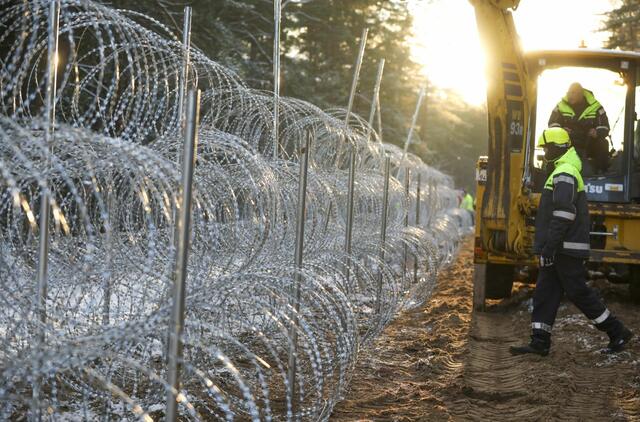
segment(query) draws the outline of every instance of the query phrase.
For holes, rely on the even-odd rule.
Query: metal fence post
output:
[[[409,209],[410,205],[409,201],[410,197],[409,187],[410,183],[410,170],[407,168],[405,168],[404,186],[405,192],[405,196],[407,203],[407,211],[405,215],[404,222],[404,226],[406,230],[409,224]],[[407,266],[408,250],[406,240],[403,246],[402,272],[403,283],[406,278]]]
[[[368,121],[367,134],[367,140],[370,140],[371,132],[373,127],[375,114],[376,113],[377,105],[379,102],[379,95],[385,63],[385,59],[384,58],[379,61],[376,79],[376,83],[374,87],[374,91],[371,103],[370,112]]]
[[[421,88],[418,99],[414,113],[412,119],[412,121],[408,135],[404,145],[402,158],[400,164],[401,165],[403,164],[406,158],[408,151],[409,145],[413,136],[413,135],[423,100],[426,94],[426,88]]]
[[[185,98],[188,88],[188,83],[190,59],[191,36],[192,14],[192,8],[189,6],[185,6],[184,11],[182,50],[182,61],[179,80],[178,95],[178,124],[179,130],[185,131]],[[177,234],[177,224],[176,229],[172,234],[172,246],[177,250],[176,240]],[[176,164],[181,167],[181,152],[178,148],[176,151]],[[172,213],[173,221],[176,221],[177,212],[175,202],[172,208]]]
[[[364,55],[368,36],[368,27],[363,30],[360,42],[359,50],[354,70],[354,73],[352,81],[345,119],[345,125],[348,129],[356,92],[359,81],[360,73]],[[342,154],[342,144],[338,143],[336,154],[336,166],[338,166],[340,158]]]
[[[59,0],[52,0],[50,4],[49,17],[48,52],[48,67],[46,75],[45,112],[46,126],[44,135],[46,145],[51,147],[55,128],[55,111],[56,93],[58,40],[60,5]],[[41,323],[46,323],[46,301],[48,280],[49,229],[48,225],[50,213],[50,195],[46,179],[42,188],[39,221],[39,233],[38,266],[37,279],[38,287],[37,308]]]
[[[345,275],[347,287],[349,285],[350,271],[350,257],[352,249],[353,214],[354,203],[356,151],[354,146],[350,146],[349,151],[349,173],[348,180],[347,209],[345,239]],[[355,95],[358,83],[368,35],[368,28],[365,28],[361,37],[359,51],[354,72],[345,121],[346,128],[348,128]],[[338,165],[341,152],[341,145],[339,142],[336,158],[336,165]]]
[[[347,203],[347,212],[345,240],[345,275],[347,288],[349,286],[350,272],[350,258],[352,250],[352,235],[353,229],[354,207],[355,185],[355,167],[356,155],[354,150],[353,152],[353,147],[351,147],[349,162],[348,188]]]
[[[381,227],[379,255],[379,268],[376,292],[376,310],[380,313],[382,306],[382,300],[383,264],[385,259],[386,237],[388,212],[390,169],[390,158],[386,156],[384,168],[384,183],[382,205]]]
[[[428,184],[429,185],[428,198],[429,202],[432,206],[426,210],[430,212],[428,212],[425,219],[425,225],[428,225],[427,226],[431,223],[433,215],[433,204],[437,202],[438,198],[437,197],[437,193],[435,185],[433,180],[431,180]]]
[[[179,127],[183,127],[185,119],[184,113],[185,99],[185,95],[188,89],[189,68],[190,62],[191,31],[192,19],[192,9],[189,5],[184,8],[183,36],[182,41],[183,54],[179,85],[178,112],[178,119]],[[177,157],[177,161],[180,165],[180,151],[176,151]]]
[[[180,374],[182,354],[182,336],[184,324],[187,267],[190,238],[191,212],[194,170],[197,144],[197,130],[199,115],[200,91],[193,90],[188,91],[184,149],[183,154],[182,185],[179,199],[180,205],[177,223],[177,250],[174,277],[172,313],[168,346],[168,361],[167,382],[171,388],[167,395],[166,421],[176,421],[178,416],[178,404],[180,384]]]
[[[415,218],[415,227],[420,227],[420,218],[421,196],[421,173],[418,172],[417,177],[416,195]],[[418,258],[417,253],[414,256],[414,283],[418,283]]]
[[[38,329],[37,337],[40,344],[45,343],[46,331],[45,326],[47,319],[46,301],[48,286],[48,260],[50,240],[49,226],[50,210],[50,194],[47,180],[44,180],[41,189],[40,201],[38,254],[36,311],[41,325]],[[55,126],[55,112],[57,73],[60,0],[51,0],[49,7],[48,34],[48,52],[46,76],[45,107],[45,117],[46,125],[44,133],[45,144],[50,148],[53,141]],[[41,389],[40,377],[35,367],[32,394],[34,408],[37,409],[37,418],[41,417],[38,403]],[[45,166],[49,163],[47,158]]]
[[[105,241],[107,248],[106,264],[108,268],[108,274],[104,281],[103,288],[103,307],[102,324],[106,326],[110,324],[111,285],[111,279],[113,275],[112,235],[118,223],[114,220],[113,215],[116,207],[115,205],[114,194],[111,187],[106,192],[106,201],[108,213],[108,219],[107,224],[108,228],[105,233]]]
[[[358,83],[365,50],[368,37],[368,28],[364,28],[362,34],[360,42],[359,50],[354,72],[347,108],[347,113],[345,118],[345,122],[348,127],[349,124],[350,117],[352,110],[353,106]]]
[[[273,101],[274,112],[273,113],[273,131],[272,135],[273,151],[273,159],[277,159],[279,150],[279,114],[281,66],[280,49],[281,27],[281,17],[282,7],[281,0],[274,0],[274,34],[273,57],[274,96]]]
[[[298,314],[300,309],[301,291],[301,284],[302,280],[301,273],[303,261],[304,241],[304,234],[306,214],[306,198],[308,175],[308,162],[309,152],[312,134],[310,132],[306,137],[305,143],[300,152],[298,197],[298,203],[296,221],[296,233],[295,254],[294,261],[296,270],[292,292],[292,297],[293,301],[292,306],[293,310],[292,315],[292,325],[290,331],[290,336],[291,342],[288,359],[288,382],[291,394],[291,398],[292,414],[297,410],[296,395],[297,391],[296,387],[297,365],[297,346],[298,334],[297,330],[298,320]]]
[[[377,120],[378,136],[378,140],[379,144],[383,144],[383,133],[382,118],[382,114],[380,100],[379,95],[376,99],[376,112]]]

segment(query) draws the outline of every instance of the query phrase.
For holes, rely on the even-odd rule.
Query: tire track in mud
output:
[[[467,398],[448,403],[453,420],[496,421],[537,421],[541,420],[566,421],[640,421],[640,379],[637,341],[632,344],[630,350],[617,355],[602,355],[599,348],[606,343],[606,336],[593,329],[572,305],[564,307],[559,320],[570,322],[558,325],[554,330],[554,342],[549,357],[530,356],[511,356],[508,350],[509,346],[527,341],[529,313],[516,313],[497,307],[488,313],[474,313],[469,334],[468,353],[463,362],[462,380],[463,384],[461,391]]]
[[[530,288],[519,284],[514,299],[492,305],[487,313],[472,313],[472,245],[470,241],[462,251],[457,263],[440,275],[437,288],[431,300],[422,307],[401,314],[369,348],[361,353],[345,400],[337,405],[331,420],[342,421],[640,421],[640,343],[637,336],[627,351],[613,357],[602,355],[599,350],[606,342],[606,336],[594,329],[573,305],[562,304],[554,330],[551,354],[547,357],[509,355],[509,346],[528,342],[530,319],[526,301],[532,293]],[[606,284],[599,287],[610,307],[636,334],[640,334],[640,307],[626,302],[626,286],[613,286]]]
[[[517,358],[510,355],[507,348],[518,341],[511,319],[504,314],[476,313],[473,318],[469,335],[468,352],[464,361],[462,394],[467,398],[457,401],[451,408],[452,416],[458,420],[521,420],[535,417],[538,411],[537,406],[521,399],[527,396],[527,387],[524,381],[525,375],[525,367],[518,364]],[[514,401],[519,403],[514,407]]]
[[[560,408],[556,418],[559,420],[578,420],[588,414],[594,419],[606,420],[608,418],[614,418],[616,415],[623,416],[623,409],[619,408],[616,402],[611,400],[611,386],[617,374],[616,370],[612,368],[596,368],[580,367],[576,365],[569,369],[573,376],[571,384],[568,390],[567,399],[566,403]]]
[[[607,421],[640,421],[640,391],[638,367],[633,365],[633,354],[627,351],[615,356],[603,355],[597,350],[568,351],[563,347],[554,356],[553,351],[549,361],[542,361],[538,364],[537,373],[532,380],[536,386],[532,392],[553,384],[553,392],[557,393],[551,405],[555,410],[551,416],[552,420],[565,421],[598,420]],[[636,384],[632,384],[635,378]]]
[[[627,351],[614,355],[601,354],[601,350],[608,341],[606,334],[597,331],[573,305],[564,304],[561,308],[558,319],[554,328],[551,353],[547,359],[530,360],[526,357],[520,357],[525,365],[531,361],[531,371],[528,382],[532,385],[529,395],[540,397],[546,405],[548,420],[569,421],[596,420],[609,421],[640,421],[640,345],[637,340],[632,341]],[[635,305],[615,303],[615,297],[609,297],[604,300],[611,303],[613,311],[634,331],[638,332],[640,325],[640,313]],[[605,294],[609,289],[609,296],[615,296],[615,292],[620,286],[605,287]]]
[[[616,398],[622,410],[622,416],[627,420],[640,421],[640,396],[637,394],[640,390],[640,374],[638,374],[636,367],[635,377],[634,378],[635,382],[629,382],[629,389],[620,393]]]

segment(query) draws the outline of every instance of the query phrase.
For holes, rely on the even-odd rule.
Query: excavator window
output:
[[[594,97],[603,107],[608,117],[610,129],[609,136],[599,140],[599,149],[590,149],[583,159],[583,173],[585,177],[596,176],[617,175],[622,173],[624,169],[624,156],[625,106],[627,99],[627,87],[624,80],[619,73],[606,69],[569,66],[544,70],[539,76],[537,83],[537,103],[534,142],[548,126],[550,117],[557,105],[565,96],[569,87],[572,83],[578,82],[586,89],[592,92]],[[536,148],[534,165],[538,170],[543,167],[542,150]],[[573,133],[571,138],[576,137],[576,143],[592,141],[585,134]],[[601,157],[607,154],[609,159]],[[640,136],[640,128],[636,131]]]

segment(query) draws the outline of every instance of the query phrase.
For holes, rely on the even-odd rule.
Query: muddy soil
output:
[[[629,348],[618,355],[604,355],[601,350],[607,342],[606,335],[594,329],[578,309],[568,302],[562,303],[554,329],[552,350],[548,357],[524,356],[512,357],[508,351],[509,346],[528,341],[532,287],[518,284],[513,298],[492,304],[486,313],[472,313],[472,244],[468,241],[454,265],[440,274],[438,287],[432,298],[424,307],[402,313],[372,346],[362,352],[344,401],[337,405],[331,421],[439,421],[443,420],[522,421],[572,420],[579,421],[640,421],[640,306],[629,303],[626,285],[614,285],[602,280],[593,282],[609,307],[637,334]]]

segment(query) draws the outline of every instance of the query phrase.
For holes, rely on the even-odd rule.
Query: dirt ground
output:
[[[552,349],[549,357],[527,356],[512,357],[508,351],[509,346],[528,341],[532,290],[530,286],[517,284],[514,298],[493,304],[486,313],[472,313],[472,244],[468,241],[454,265],[440,274],[438,287],[431,300],[424,307],[402,313],[370,348],[362,352],[344,401],[338,404],[332,416],[332,421],[425,421],[458,420],[506,421],[519,420],[632,421],[640,419],[640,307],[627,301],[627,285],[614,285],[602,280],[593,282],[611,310],[637,334],[629,348],[618,355],[605,355],[600,352],[607,342],[606,334],[597,331],[575,307],[567,302],[562,304],[554,329]]]

